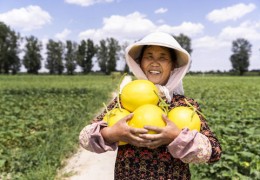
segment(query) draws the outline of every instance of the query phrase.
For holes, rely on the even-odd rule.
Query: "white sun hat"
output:
[[[172,96],[173,93],[178,94],[184,94],[184,91],[182,85],[182,80],[188,70],[190,63],[190,56],[188,52],[180,46],[180,44],[175,40],[173,36],[167,33],[161,32],[154,32],[149,34],[139,41],[136,42],[130,45],[126,48],[125,55],[126,61],[130,69],[133,73],[138,79],[147,79],[146,75],[145,75],[141,69],[139,64],[138,64],[142,48],[146,45],[151,45],[162,46],[174,49],[176,53],[177,57],[177,63],[174,70],[173,70],[169,79],[165,87],[158,85],[161,91],[165,91],[165,88],[167,88],[168,92],[164,92],[166,96],[167,97]]]
[[[180,67],[189,63],[190,56],[188,52],[180,46],[180,45],[174,38],[174,37],[169,34],[161,32],[155,32],[146,36],[141,40],[127,47],[126,51],[126,55],[132,56],[130,57],[135,60],[138,58],[139,58],[142,48],[145,45],[153,45],[162,46],[174,49],[177,55],[177,67]]]

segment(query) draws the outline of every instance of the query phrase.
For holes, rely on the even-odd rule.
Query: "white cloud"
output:
[[[222,40],[221,38],[210,36],[203,36],[205,37],[201,37],[193,40],[193,44],[192,44],[194,48],[201,48],[206,50],[206,51],[219,49],[229,47],[227,46],[231,46],[230,45],[229,41]]]
[[[138,12],[133,13],[126,16],[113,15],[107,18],[103,18],[103,27],[99,29],[89,29],[79,34],[79,38],[82,39],[90,38],[94,40],[94,41],[98,41],[104,38],[109,37],[113,37],[119,40],[125,41],[130,40],[135,40],[139,38],[156,29],[156,25],[153,22],[146,18],[146,16]]]
[[[260,21],[258,22],[246,21],[242,23],[239,26],[235,27],[228,26],[228,27],[223,28],[219,36],[223,39],[234,40],[238,38],[244,38],[250,41],[258,41],[259,43],[260,37]]]
[[[133,33],[133,34],[137,33],[137,32],[142,34],[148,31],[150,30],[148,29],[153,29],[155,28],[155,24],[154,26],[153,22],[146,18],[146,16],[138,12],[134,12],[134,13],[128,15],[124,17],[125,16],[122,16],[114,15],[108,18],[104,18],[103,23],[104,23],[103,30],[108,33],[111,34],[116,34],[119,32],[123,32],[124,34],[125,35]]]
[[[102,38],[106,38],[102,32],[103,31],[96,29],[98,30],[94,29],[89,29],[80,33],[79,34],[79,39],[90,39],[94,41],[98,41],[102,39]]]
[[[82,6],[89,6],[99,3],[110,3],[114,1],[115,0],[65,0],[66,3],[79,5]]]
[[[160,8],[156,10],[153,12],[156,14],[162,14],[167,12],[169,10],[166,8]]]
[[[226,40],[224,40],[217,36],[203,36],[205,37],[200,37],[196,39],[192,39],[192,46],[193,50],[192,57],[192,65],[191,70],[194,71],[203,71],[216,70],[227,71],[231,69],[231,64],[229,60],[229,57],[231,53],[231,42]]]
[[[182,33],[188,36],[195,36],[195,35],[203,33],[204,27],[201,23],[184,22],[178,26],[173,26],[167,25],[165,24],[158,27],[157,30],[166,32],[177,35],[181,33]]]
[[[252,45],[252,55],[250,58],[250,64],[249,69],[259,69],[260,65],[260,60],[259,62],[260,54],[259,50],[260,46],[260,21],[256,22],[249,21],[245,21],[239,25],[232,27],[230,26],[223,28],[219,35],[213,36],[206,36],[195,39],[192,39],[192,46],[193,50],[192,57],[193,61],[191,70],[210,70],[210,66],[212,70],[224,70],[229,71],[232,67],[229,59],[232,53],[231,49],[232,47],[232,42],[238,38],[244,38],[248,40]]]
[[[157,23],[162,24],[166,22],[162,19],[158,19],[160,20],[157,20]]]
[[[94,40],[94,41],[98,41],[104,38],[109,37],[113,37],[121,41],[132,41],[137,40],[149,33],[155,31],[161,31],[166,32],[177,35],[181,33],[189,36],[193,36],[202,33],[204,28],[203,24],[197,23],[185,22],[178,26],[172,26],[164,24],[158,26],[148,19],[145,15],[138,12],[133,13],[125,16],[113,15],[107,18],[103,18],[103,27],[99,29],[89,29],[79,34],[79,39],[85,39],[90,38]]]
[[[45,11],[40,8],[42,7],[36,6],[31,5],[29,6],[24,8],[16,9],[11,10],[5,13],[0,14],[0,21],[2,21],[6,23],[8,25],[17,28],[21,29],[23,31],[30,31],[35,29],[39,29],[43,27],[45,25],[51,23],[51,19],[52,19],[48,12]]]
[[[255,5],[251,3],[247,5],[243,4],[244,3],[239,3],[239,4],[221,9],[218,9],[214,10],[207,15],[206,17],[208,20],[213,22],[216,23],[222,22],[230,20],[236,20],[255,10],[256,6]]]
[[[212,48],[209,49],[208,47],[202,48],[197,48],[195,47],[193,48],[192,59],[191,71],[206,71],[215,70],[213,71],[219,70],[224,71],[228,71],[232,68],[231,65],[229,58],[231,54],[231,44],[230,47],[217,47],[216,49]]]
[[[69,29],[65,28],[61,33],[57,33],[55,36],[56,39],[57,37],[57,39],[62,41],[66,41],[67,38],[70,33],[71,35],[71,31]]]

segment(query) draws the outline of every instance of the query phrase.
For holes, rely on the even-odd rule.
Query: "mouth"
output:
[[[157,75],[161,73],[161,71],[155,70],[151,70],[147,72],[151,73],[149,74]]]

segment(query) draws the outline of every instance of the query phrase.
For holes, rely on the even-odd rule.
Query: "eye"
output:
[[[168,60],[166,57],[162,56],[158,59],[161,61],[165,61]]]
[[[149,60],[153,60],[153,56],[149,55],[148,55],[144,57],[146,58],[145,59]]]

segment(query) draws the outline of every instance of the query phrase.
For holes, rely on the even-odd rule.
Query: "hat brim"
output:
[[[143,46],[147,45],[151,45],[167,47],[172,49],[175,50],[177,57],[177,66],[178,68],[188,64],[189,62],[190,57],[186,50],[178,48],[179,47],[174,47],[156,42],[157,43],[136,43],[129,47],[127,51],[128,51],[128,55],[139,64],[138,59],[140,57],[141,51],[143,47]]]

